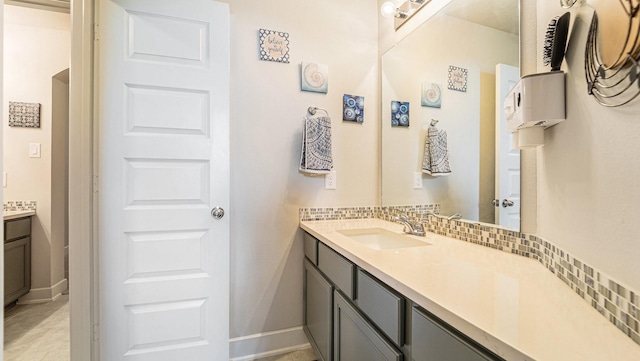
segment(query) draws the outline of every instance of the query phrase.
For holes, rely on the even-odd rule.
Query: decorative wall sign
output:
[[[285,63],[289,63],[289,34],[285,32],[276,31],[264,29],[259,29],[260,53],[260,60]]]
[[[302,62],[301,67],[301,90],[313,92],[328,93],[328,65],[314,63]]]
[[[453,66],[449,66],[448,77],[448,89],[464,92],[468,91],[467,90],[467,80],[468,70],[463,68]]]
[[[40,103],[11,102],[10,100],[9,105],[9,126],[14,127],[19,127],[40,128]]]
[[[409,111],[410,103],[408,102],[395,101],[391,101],[391,122],[392,126],[396,126],[409,127]]]
[[[440,108],[442,100],[441,86],[439,84],[427,82],[423,82],[422,86],[421,101],[421,106]]]
[[[363,123],[364,117],[364,96],[357,96],[346,94],[344,94],[343,99],[343,121],[351,121],[361,123]]]

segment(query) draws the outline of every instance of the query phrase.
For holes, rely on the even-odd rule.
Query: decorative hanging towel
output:
[[[444,130],[439,130],[433,125],[428,128],[428,132],[425,144],[422,171],[433,176],[445,176],[450,174],[451,172],[449,161],[447,145],[447,132]]]
[[[333,167],[331,145],[331,119],[327,116],[316,116],[312,117],[305,117],[302,144],[302,149],[299,170],[305,173],[314,174],[328,174]]]

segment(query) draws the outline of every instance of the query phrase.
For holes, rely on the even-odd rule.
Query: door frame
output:
[[[71,0],[70,10],[71,16],[70,100],[69,119],[69,187],[71,191],[69,195],[69,255],[70,311],[70,348],[72,361],[90,360],[99,361],[99,316],[98,292],[99,288],[97,231],[98,227],[97,210],[97,170],[93,168],[97,157],[95,150],[97,126],[95,128],[95,93],[97,88],[94,78],[94,34],[97,30],[94,24],[96,4],[96,0]]]
[[[69,195],[69,206],[70,288],[70,348],[72,361],[99,360],[99,331],[97,295],[98,289],[97,258],[97,237],[95,237],[96,221],[93,166],[94,162],[94,83],[93,79],[94,69],[93,55],[94,47],[93,37],[95,0],[71,0],[70,10],[71,16],[71,46],[69,128],[70,141],[69,148],[69,187],[74,190]],[[3,7],[0,11],[0,38],[4,33]],[[0,249],[0,275],[3,275],[3,250]],[[4,95],[0,88],[1,111],[4,103]],[[0,39],[0,51],[4,52],[3,39]],[[0,331],[0,338],[4,339],[4,327]],[[0,147],[0,168],[2,165],[2,151]],[[3,284],[3,277],[0,277],[0,288]],[[3,67],[0,63],[0,79]],[[4,312],[0,309],[0,316],[4,317]],[[4,199],[0,193],[0,203]]]

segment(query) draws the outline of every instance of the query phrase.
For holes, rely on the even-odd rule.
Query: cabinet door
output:
[[[26,237],[4,244],[4,306],[5,306],[16,300],[21,296],[29,292],[31,285],[31,264],[30,237]]]
[[[399,361],[403,360],[403,355],[389,342],[374,329],[344,296],[340,292],[334,291],[334,361]]]
[[[412,352],[412,361],[493,361],[502,360],[497,356],[493,355],[488,351],[483,349],[472,341],[468,339],[458,331],[445,324],[421,309],[414,307],[412,310],[412,316],[411,320],[412,326],[411,338]]]
[[[311,344],[322,361],[330,361],[332,356],[333,308],[333,287],[309,260],[305,259],[304,266],[304,328]]]

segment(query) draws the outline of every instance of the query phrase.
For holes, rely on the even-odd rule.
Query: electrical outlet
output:
[[[325,189],[330,190],[335,190],[336,188],[337,181],[336,176],[336,171],[331,171],[331,172],[325,175]]]
[[[421,189],[423,188],[422,173],[420,172],[414,172],[413,177],[413,188],[416,189]]]

